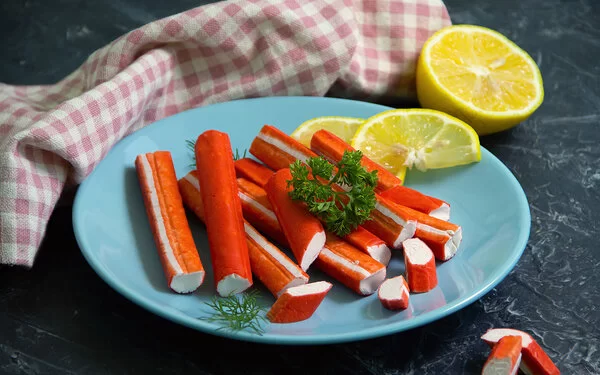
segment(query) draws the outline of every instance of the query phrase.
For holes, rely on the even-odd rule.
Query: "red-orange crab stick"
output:
[[[380,286],[378,290],[378,298],[384,307],[389,310],[405,310],[409,305],[409,294],[410,292],[408,284],[403,276],[400,275],[395,277],[386,279]]]
[[[438,283],[436,265],[434,256],[432,252],[424,242],[417,238],[412,238],[404,241],[403,245],[406,277],[410,291],[416,293],[422,293],[427,292],[435,288]]]
[[[263,188],[264,188],[269,179],[273,175],[274,171],[262,164],[250,158],[242,158],[235,161],[236,174],[238,178],[243,178],[256,184]]]
[[[284,253],[270,242],[263,236],[248,221],[244,221],[244,226],[249,253],[251,269],[253,273],[267,288],[275,297],[278,297],[288,288],[308,283],[309,276],[292,260]],[[189,209],[193,211],[200,220],[204,222],[204,210],[197,178],[197,171],[192,171],[179,180],[179,188],[185,204]]]
[[[274,170],[285,168],[297,160],[303,161],[319,156],[295,139],[289,136],[273,126],[265,125],[251,144],[250,152],[263,163]],[[416,222],[412,220],[405,220],[403,213],[396,212],[393,203],[377,196],[378,202],[370,220],[361,225],[374,235],[384,241],[389,248],[399,249],[403,240],[413,237],[416,228]]]
[[[360,295],[369,295],[374,293],[385,279],[387,270],[386,266],[369,256],[335,235],[328,233],[326,242],[315,263],[318,269],[333,278]]]
[[[269,321],[273,323],[292,323],[302,321],[311,317],[320,305],[325,297],[332,288],[332,284],[326,281],[319,281],[297,286],[295,286],[288,289],[278,298],[267,313],[266,316]]]
[[[559,375],[560,371],[538,343],[534,339],[532,336],[525,332],[519,330],[508,328],[495,328],[489,330],[480,338],[493,348],[503,337],[510,336],[517,336],[521,337],[522,343],[522,347],[521,351],[522,357],[520,368],[525,374],[538,375]]]
[[[147,215],[161,262],[169,287],[177,293],[187,293],[195,291],[204,281],[205,271],[191,233],[180,194],[177,187],[177,180],[170,151],[157,151],[156,152],[141,154],[136,157],[135,164]]]
[[[195,146],[197,176],[204,207],[205,224],[210,250],[216,288],[219,295],[225,296],[242,292],[253,284],[250,262],[244,227],[244,223],[235,172],[233,155],[228,134],[215,130],[208,130],[198,136]]]
[[[499,340],[492,350],[482,369],[482,375],[516,375],[518,371],[522,356],[521,351],[522,345],[520,336],[505,336]]]
[[[361,164],[368,172],[377,171],[378,181],[378,185],[376,191],[386,198],[394,202],[414,209],[444,220],[449,220],[450,214],[450,205],[446,202],[437,198],[426,195],[418,191],[402,185],[402,181],[396,176],[382,166],[364,155],[361,160]],[[311,139],[311,149],[318,154],[333,163],[338,163],[342,158],[345,151],[356,151],[353,147],[343,140],[334,134],[326,130],[322,129],[314,133]]]

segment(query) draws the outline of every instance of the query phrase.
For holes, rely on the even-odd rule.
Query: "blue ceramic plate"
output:
[[[475,301],[500,282],[516,264],[525,248],[530,230],[530,214],[526,197],[519,183],[506,167],[488,151],[482,148],[482,161],[471,165],[421,173],[410,171],[405,185],[448,201],[452,206],[451,220],[463,227],[463,240],[457,256],[437,267],[439,286],[427,293],[411,295],[409,309],[393,313],[383,308],[375,295],[360,297],[333,280],[334,286],[313,316],[308,320],[291,324],[263,324],[264,333],[259,335],[251,331],[234,332],[202,319],[210,315],[211,310],[206,304],[215,294],[204,227],[191,213],[188,217],[207,272],[204,284],[194,294],[178,295],[168,289],[147,220],[134,166],[134,159],[138,154],[162,149],[171,151],[179,179],[189,171],[192,156],[185,144],[207,129],[216,129],[229,133],[233,149],[246,150],[263,124],[271,124],[290,134],[303,121],[317,116],[336,115],[365,118],[390,108],[363,102],[315,97],[275,97],[235,101],[190,110],[154,123],[120,141],[82,184],[76,196],[73,213],[75,234],[82,252],[93,269],[112,287],[127,298],[158,315],[189,327],[208,333],[241,340],[280,344],[315,344],[351,341],[386,335],[406,330],[432,322],[460,309]],[[388,269],[388,276],[396,276],[404,271],[401,253],[395,252]],[[257,282],[255,287],[261,291],[260,301],[267,309],[275,299]],[[312,280],[329,279],[315,270],[309,269]]]

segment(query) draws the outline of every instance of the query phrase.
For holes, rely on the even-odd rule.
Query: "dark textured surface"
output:
[[[600,1],[518,0],[446,0],[454,23],[474,23],[497,29],[525,48],[540,65],[545,82],[546,101],[531,119],[511,131],[481,139],[484,146],[501,159],[519,179],[529,199],[532,216],[532,230],[528,247],[513,272],[496,288],[479,301],[442,320],[408,332],[362,342],[316,347],[276,347],[225,340],[190,330],[153,315],[126,300],[101,281],[81,256],[72,231],[70,207],[61,207],[54,213],[44,245],[32,271],[0,266],[0,374],[126,374],[149,373],[182,374],[268,373],[359,374],[477,374],[490,350],[478,338],[488,327],[514,327],[532,332],[565,374],[600,374],[600,292],[600,252],[595,241],[599,235],[600,135]],[[0,81],[15,84],[54,83],[83,62],[87,55],[132,28],[202,3],[189,0],[109,0],[105,3],[79,0],[5,0],[0,3]]]

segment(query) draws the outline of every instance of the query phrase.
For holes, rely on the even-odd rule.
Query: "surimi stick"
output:
[[[358,226],[353,232],[343,237],[346,241],[368,254],[374,259],[387,266],[391,258],[391,251],[384,241],[367,230],[360,226]]]
[[[328,234],[326,243],[314,264],[326,274],[335,279],[360,295],[369,295],[374,293],[385,279],[386,275],[386,266],[357,249],[345,241],[332,234]]]
[[[378,290],[378,298],[383,306],[387,309],[392,310],[405,310],[409,305],[409,287],[403,276],[400,275],[395,277],[387,279],[381,284]]]
[[[262,162],[275,170],[287,167],[296,160],[305,161],[312,157],[319,156],[311,150],[296,140],[276,128],[265,124],[253,142],[249,151]],[[384,241],[388,247],[397,249],[401,247],[402,241],[413,236],[416,229],[416,222],[404,219],[403,213],[397,212],[392,203],[377,195],[377,204],[370,220],[362,225],[367,230]]]
[[[364,155],[361,160],[361,165],[369,172],[376,170],[378,178],[378,184],[376,192],[396,203],[406,206],[445,220],[449,220],[450,208],[449,204],[437,198],[426,195],[416,190],[403,186],[401,180],[382,166]],[[324,129],[314,133],[311,139],[311,150],[333,163],[338,163],[342,158],[345,151],[356,151],[353,147],[343,140],[334,134]],[[388,192],[389,189],[395,189],[391,192]]]
[[[219,295],[225,296],[242,292],[253,285],[252,276],[240,199],[238,193],[233,157],[229,137],[226,133],[215,130],[208,130],[198,136],[195,146],[197,177],[204,206],[205,223],[210,250],[216,288]]]
[[[279,297],[287,288],[294,286],[305,284],[309,281],[309,276],[292,260],[257,231],[249,222],[245,221],[244,226],[248,248],[251,268],[253,273],[267,288],[275,297]],[[196,171],[192,171],[179,180],[179,187],[184,202],[196,215],[200,220],[204,222],[204,210]]]
[[[417,238],[411,238],[403,242],[405,267],[406,276],[410,291],[416,293],[423,293],[429,291],[437,286],[437,274],[435,260],[432,252],[424,242]]]
[[[493,348],[484,365],[482,371],[482,375],[514,375],[518,372],[521,359],[521,355],[522,341],[520,336],[505,336],[499,340],[497,344]]]
[[[416,228],[414,236],[424,241],[430,248],[433,252],[436,259],[442,261],[447,261],[455,255],[459,247],[462,240],[462,228],[458,225],[431,216],[404,206],[393,204],[395,210],[403,215],[409,220],[416,221]]]
[[[276,242],[289,248],[289,244],[276,216],[265,190],[259,186],[243,178],[237,178],[239,193],[241,199],[244,218],[262,233]]]
[[[242,158],[235,161],[236,174],[238,178],[243,178],[256,184],[263,188],[267,182],[274,172],[274,171],[270,169],[264,165],[252,159],[248,158]]]
[[[289,246],[301,268],[306,271],[318,256],[324,245],[326,238],[325,231],[321,222],[301,205],[291,199],[288,194],[290,189],[287,185],[287,181],[292,179],[291,172],[287,167],[276,171],[265,186],[266,193],[274,212],[289,244]]]
[[[522,357],[520,368],[525,374],[536,375],[559,375],[560,371],[538,343],[534,340],[532,336],[525,332],[519,330],[508,328],[495,328],[489,330],[481,337],[483,341],[492,347],[502,338],[506,336],[517,336],[521,337],[522,343],[522,347],[521,351]]]
[[[195,291],[204,281],[205,271],[191,233],[180,194],[177,187],[177,180],[171,155],[169,151],[158,151],[151,153],[140,154],[136,157],[135,164],[147,214],[160,259],[169,287],[177,293],[187,293]]]
[[[273,323],[290,323],[302,321],[311,317],[317,309],[325,297],[332,287],[331,283],[324,281],[320,281],[293,287],[286,290],[275,302],[265,316]]]
[[[296,140],[275,127],[268,125],[264,125],[258,134],[254,139],[249,149],[249,152],[273,170],[276,171],[280,169],[287,168],[297,160],[304,162],[317,155],[308,148]]]

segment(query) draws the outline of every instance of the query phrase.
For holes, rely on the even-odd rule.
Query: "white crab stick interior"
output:
[[[324,281],[319,281],[293,287],[288,289],[287,292],[289,295],[296,297],[315,294],[319,294],[327,291],[332,287],[331,283]]]
[[[380,285],[379,293],[381,297],[390,300],[397,300],[402,299],[404,293],[408,294],[409,292],[401,277],[394,277],[386,280]]]
[[[187,293],[195,291],[203,282],[205,275],[205,271],[198,271],[193,273],[183,274],[178,274],[173,277],[171,281],[170,288],[179,293]]]
[[[516,375],[519,369],[519,365],[521,361],[521,355],[520,353],[517,360],[515,363],[514,368],[510,358],[495,358],[485,365],[482,372],[482,375],[504,375],[508,374],[512,375]]]
[[[495,329],[491,329],[486,332],[481,338],[483,341],[490,343],[496,343],[502,338],[506,336],[520,336],[522,340],[522,347],[524,348],[529,346],[533,341],[530,335],[522,331],[508,328],[499,328]]]
[[[391,258],[391,251],[387,245],[383,244],[379,245],[373,246],[367,247],[367,251],[370,256],[381,263],[387,266],[388,265]]]
[[[277,138],[272,137],[262,132],[256,136],[260,139],[278,149],[303,162],[306,162],[310,157],[301,152],[290,147],[283,141]]]
[[[421,240],[417,238],[412,238],[407,240],[403,242],[404,249],[404,253],[410,263],[416,265],[425,265],[433,258],[433,254],[430,248]]]
[[[428,214],[441,220],[448,221],[450,218],[450,207],[448,204],[444,203],[441,206],[433,210]]]
[[[225,277],[218,282],[217,287],[217,293],[222,296],[226,296],[243,292],[246,289],[251,286],[251,282],[247,279],[237,274],[233,273]]]
[[[323,249],[326,241],[326,235],[324,231],[322,231],[315,234],[309,243],[301,259],[300,266],[305,272],[309,267],[316,259],[320,253]]]

